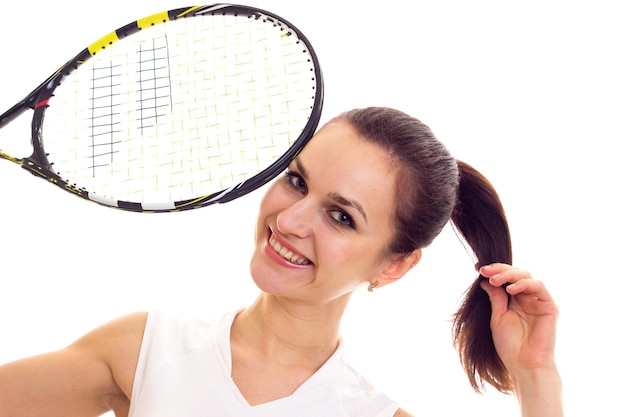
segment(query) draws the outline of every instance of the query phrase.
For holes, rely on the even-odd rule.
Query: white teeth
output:
[[[300,265],[306,265],[310,264],[310,261],[295,254],[291,251],[284,247],[275,239],[274,235],[271,235],[269,241],[270,246],[278,253],[284,258],[295,264]]]

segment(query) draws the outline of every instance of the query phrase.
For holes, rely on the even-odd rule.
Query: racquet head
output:
[[[0,152],[0,156],[18,163],[33,173],[77,195],[104,205],[132,211],[164,212],[185,210],[233,200],[263,185],[280,173],[312,137],[320,118],[323,99],[322,75],[316,55],[310,43],[296,27],[272,13],[244,6],[218,4],[177,9],[153,15],[120,28],[92,44],[68,62],[20,103],[0,117],[0,127],[26,108],[34,109],[32,127],[33,154],[21,160]]]

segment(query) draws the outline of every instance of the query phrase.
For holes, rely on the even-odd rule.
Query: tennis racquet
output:
[[[323,80],[317,57],[310,43],[298,29],[283,19],[266,11],[239,5],[217,4],[176,9],[153,15],[124,26],[95,42],[71,59],[25,98],[0,116],[0,129],[26,111],[32,110],[31,137],[33,153],[20,159],[0,150],[0,157],[18,164],[28,171],[73,194],[103,205],[137,212],[165,212],[186,210],[229,201],[249,193],[276,177],[309,141],[320,121],[323,99]]]

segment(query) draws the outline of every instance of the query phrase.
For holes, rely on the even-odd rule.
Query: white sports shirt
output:
[[[184,321],[156,312],[151,312],[148,316],[134,383],[129,417],[390,417],[398,410],[399,406],[385,395],[375,391],[368,382],[348,365],[344,358],[342,344],[321,368],[289,396],[252,407],[240,392],[231,377],[230,329],[237,312],[233,312],[218,320],[207,323],[196,320]]]

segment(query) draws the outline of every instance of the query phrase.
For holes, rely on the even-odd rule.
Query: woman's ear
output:
[[[418,249],[406,255],[403,255],[389,261],[389,265],[381,272],[377,279],[379,288],[383,286],[396,281],[402,277],[420,261],[422,255],[422,251]]]

